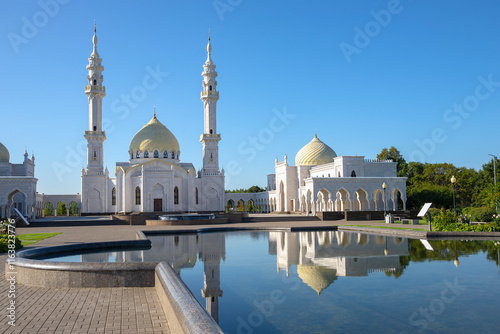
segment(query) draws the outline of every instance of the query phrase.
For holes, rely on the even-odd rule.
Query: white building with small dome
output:
[[[275,160],[275,173],[268,175],[267,192],[253,194],[231,193],[226,194],[226,208],[233,211],[247,211],[249,201],[256,212],[300,212],[315,215],[319,212],[344,211],[389,211],[401,209],[406,210],[406,177],[397,177],[397,163],[390,160],[375,160],[367,159],[363,156],[337,156],[334,150],[319,139],[315,133],[314,138],[297,152],[295,159],[295,166],[290,164],[286,155],[283,161]]]
[[[216,107],[219,96],[217,86],[215,66],[211,58],[211,44],[209,36],[207,48],[208,56],[204,66],[201,98],[204,108],[204,131],[200,138],[203,149],[203,168],[197,173],[192,163],[181,161],[181,151],[179,143],[173,133],[162,123],[154,111],[152,119],[137,132],[130,142],[128,153],[129,162],[116,162],[115,178],[109,177],[109,170],[104,169],[103,156],[103,143],[106,139],[106,135],[102,128],[102,100],[106,93],[103,83],[103,73],[102,60],[97,51],[97,37],[94,29],[93,43],[94,49],[89,59],[88,72],[88,84],[85,91],[89,101],[89,130],[84,132],[87,143],[87,168],[82,170],[82,197],[81,210],[83,214],[149,212],[183,212],[224,211],[224,172],[219,169],[219,142],[221,137],[216,128]]]
[[[35,159],[32,154],[31,159],[25,150],[23,163],[19,164],[14,164],[10,162],[10,154],[7,148],[0,142],[0,218],[3,219],[16,216],[14,209],[16,207],[23,216],[34,218],[36,214],[37,202],[36,188],[38,179],[35,176]]]

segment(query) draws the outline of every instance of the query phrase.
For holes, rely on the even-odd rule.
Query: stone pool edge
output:
[[[465,232],[461,231],[453,232],[423,231],[400,230],[396,229],[388,229],[369,227],[360,227],[346,226],[338,225],[338,231],[351,232],[365,233],[382,235],[403,237],[415,239],[425,239],[429,240],[438,239],[454,239],[483,240],[487,240],[491,239],[500,240],[500,232]]]

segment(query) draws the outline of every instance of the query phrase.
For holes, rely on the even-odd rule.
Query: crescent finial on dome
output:
[[[211,54],[212,47],[211,46],[210,29],[209,30],[208,40],[207,49],[207,54],[208,52],[207,61],[205,62],[212,63]]]

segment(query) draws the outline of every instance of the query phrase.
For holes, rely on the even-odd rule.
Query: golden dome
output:
[[[318,293],[318,295],[329,286],[337,279],[336,270],[330,268],[319,266],[313,266],[297,265],[297,271],[298,275],[302,280],[305,283]]]
[[[179,152],[179,144],[176,138],[169,129],[160,122],[154,114],[152,119],[137,132],[130,143],[129,149],[133,152],[148,150],[151,154],[155,148],[159,150],[161,155],[164,150],[171,151]]]
[[[333,162],[333,158],[337,157],[336,152],[327,145],[317,138],[317,136],[315,133],[315,137],[296,154],[295,161],[295,165],[310,166],[319,165],[331,162]]]
[[[8,150],[1,142],[0,145],[0,162],[9,162],[10,158],[10,155]]]

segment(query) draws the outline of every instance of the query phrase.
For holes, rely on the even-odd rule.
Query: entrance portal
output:
[[[154,201],[154,211],[157,212],[161,212],[162,210],[162,199],[160,198],[155,198]]]

